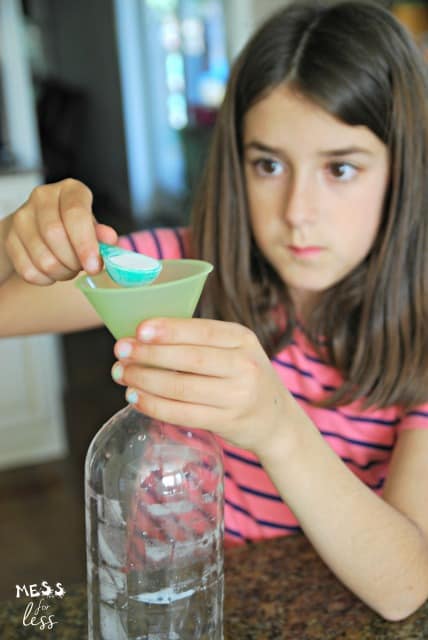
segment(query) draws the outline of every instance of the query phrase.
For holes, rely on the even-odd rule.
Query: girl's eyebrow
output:
[[[362,154],[370,156],[373,155],[372,151],[362,147],[354,146],[347,147],[323,151],[320,151],[316,154],[322,157],[340,157],[358,154]],[[278,156],[283,156],[284,152],[280,149],[273,147],[271,147],[261,142],[255,140],[245,144],[244,148],[250,150],[252,149],[272,154]]]
[[[348,147],[318,152],[318,155],[325,157],[332,157],[353,155],[356,154],[373,155],[372,151],[364,148],[355,146],[350,146],[352,147]]]
[[[269,146],[261,142],[255,140],[245,144],[244,147],[245,150],[250,150],[252,149],[265,152],[270,154],[280,156],[278,155],[283,155],[283,152],[279,149]]]

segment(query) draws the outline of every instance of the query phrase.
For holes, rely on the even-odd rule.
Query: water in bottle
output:
[[[223,640],[223,477],[222,452],[213,435],[207,432],[186,430],[153,420],[128,407],[111,418],[95,437],[88,451],[86,462],[86,515],[88,578],[89,640]]]

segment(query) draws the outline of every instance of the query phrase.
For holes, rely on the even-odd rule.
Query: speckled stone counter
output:
[[[321,561],[303,536],[291,536],[228,550],[226,554],[225,640],[428,640],[428,603],[405,621],[397,623],[385,622],[360,602],[342,586]],[[64,584],[66,594],[63,599],[51,599],[46,614],[52,614],[57,624],[51,629],[40,630],[30,626],[23,627],[23,615],[30,598],[23,598],[0,605],[0,640],[30,640],[42,638],[60,640],[87,640],[86,609],[86,593],[84,585],[71,586]]]

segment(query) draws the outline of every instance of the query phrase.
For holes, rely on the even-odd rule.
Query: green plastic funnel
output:
[[[140,287],[124,288],[114,283],[105,271],[95,276],[81,275],[76,281],[76,285],[84,294],[95,309],[109,330],[116,339],[129,336],[135,336],[137,326],[141,321],[155,317],[191,317],[195,310],[207,277],[213,268],[211,264],[205,261],[181,259],[179,260],[162,260],[163,269],[159,277],[153,284]]]

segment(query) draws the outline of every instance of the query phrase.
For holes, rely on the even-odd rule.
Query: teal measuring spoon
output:
[[[124,249],[120,247],[99,242],[100,252],[104,262],[105,268],[112,280],[121,286],[126,287],[144,286],[154,281],[159,275],[162,269],[162,262],[148,256]]]

